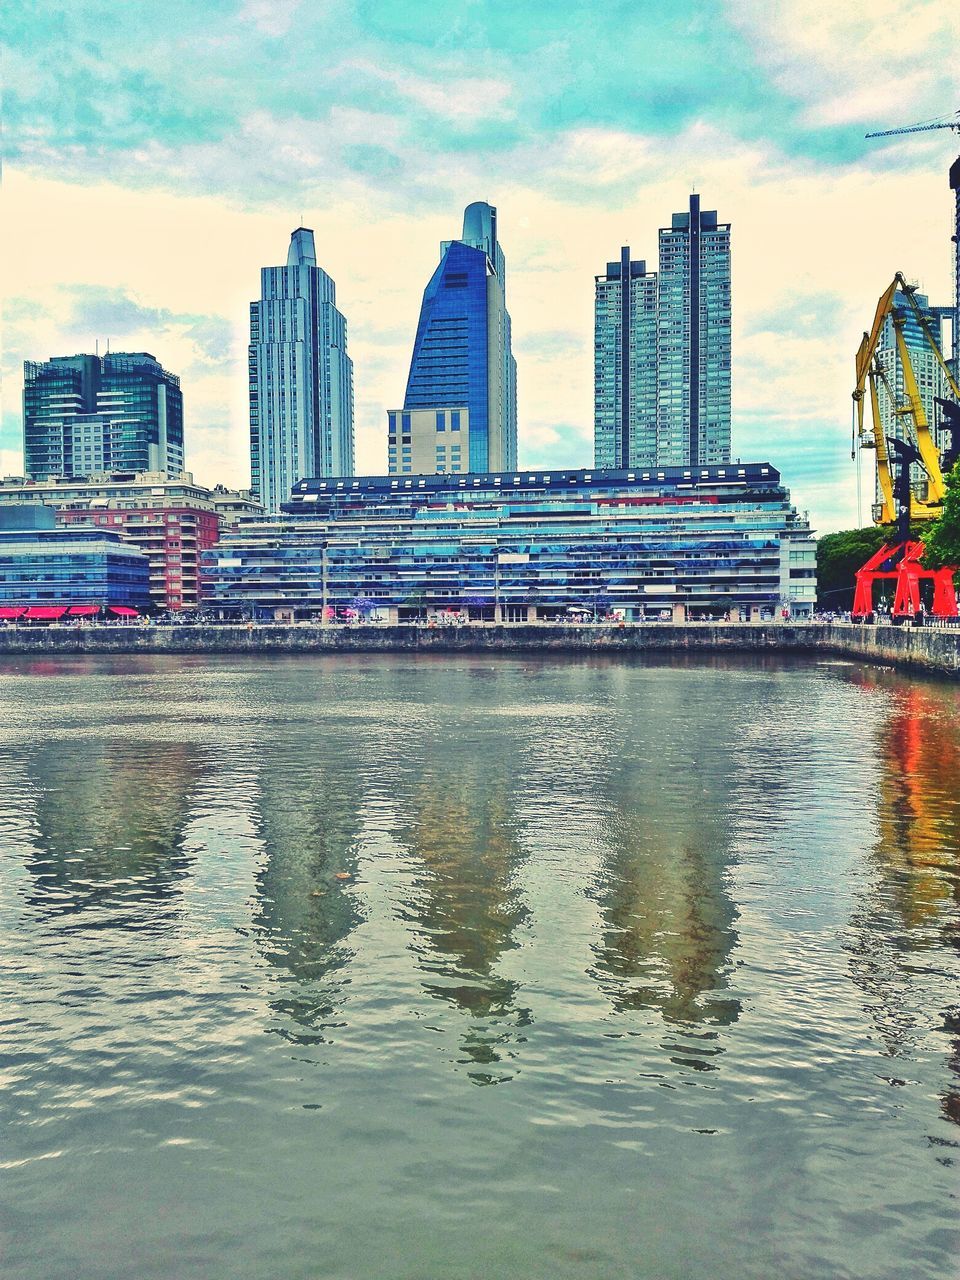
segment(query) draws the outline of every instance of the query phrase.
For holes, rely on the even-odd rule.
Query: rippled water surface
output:
[[[380,657],[5,660],[0,664],[1,1242],[4,1280],[79,1278],[458,1280],[601,1278],[936,1277],[956,1276],[960,1240],[960,690],[852,665],[701,661],[664,666],[612,661]]]

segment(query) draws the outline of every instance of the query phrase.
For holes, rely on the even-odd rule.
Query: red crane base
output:
[[[896,585],[892,617],[902,619],[913,619],[921,610],[920,584],[923,579],[933,581],[933,600],[931,616],[941,618],[958,617],[957,597],[953,579],[955,568],[949,567],[933,570],[925,568],[921,562],[925,550],[923,541],[908,541],[903,543],[884,545],[856,573],[856,588],[851,617],[867,617],[873,613],[873,586],[877,580],[895,580]],[[894,570],[882,570],[879,566],[900,555]]]

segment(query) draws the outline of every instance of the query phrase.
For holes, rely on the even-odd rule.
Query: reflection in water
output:
[[[263,844],[263,864],[256,877],[255,929],[263,957],[284,972],[283,994],[271,1004],[282,1020],[278,1033],[304,1045],[325,1040],[325,1030],[337,1018],[347,980],[345,970],[355,954],[347,941],[362,919],[352,884],[357,872],[357,847],[362,800],[354,761],[339,763],[302,741],[295,754],[276,743],[264,748],[259,758],[253,824]]]
[[[655,1006],[670,1021],[728,1024],[738,1018],[740,1003],[724,994],[731,954],[737,935],[733,926],[738,914],[724,887],[722,853],[691,825],[677,821],[674,839],[666,843],[644,815],[620,811],[612,815],[608,830],[611,847],[605,857],[597,896],[605,927],[597,951],[597,973],[606,979],[613,1002],[618,1011]]]
[[[618,1011],[657,1008],[670,1023],[728,1025],[740,1015],[739,1001],[726,994],[738,914],[726,885],[730,855],[729,809],[732,781],[728,756],[716,750],[717,727],[705,724],[679,732],[671,728],[670,708],[659,707],[657,729],[648,729],[642,717],[631,720],[605,739],[606,749],[589,775],[597,790],[595,803],[603,819],[600,869],[593,894],[601,913],[603,932],[597,947],[595,975]],[[720,1049],[708,1042],[716,1038],[707,1031],[690,1028],[692,1064],[702,1069]]]
[[[880,765],[878,836],[874,852],[875,874],[852,922],[856,939],[851,948],[851,966],[854,977],[869,996],[871,1012],[891,1058],[907,1055],[926,1026],[925,1005],[920,990],[927,974],[921,955],[946,945],[960,951],[960,793],[960,696],[948,686],[893,682],[884,673],[868,670],[857,673],[856,682],[869,689],[888,688],[890,712],[883,718],[878,738]],[[951,1039],[948,1057],[956,1081],[941,1097],[942,1116],[960,1125],[960,1005],[944,1012],[943,1027]]]
[[[105,694],[98,659],[59,674],[0,674],[0,1003],[3,1007],[4,1274],[31,1280],[151,1274],[173,1256],[182,1280],[269,1275],[383,1275],[397,1258],[418,1276],[703,1275],[738,1275],[944,1277],[955,1267],[960,1049],[957,871],[960,702],[952,690],[878,674],[858,688],[851,666],[611,662],[472,656],[250,657],[146,660]]]
[[[497,1083],[513,1075],[496,1065],[513,1055],[510,1046],[530,1018],[529,1010],[516,1007],[518,984],[498,972],[502,953],[518,945],[516,931],[529,916],[515,881],[522,854],[518,845],[515,794],[517,765],[507,742],[464,742],[456,754],[427,738],[404,752],[411,773],[407,821],[396,834],[417,862],[412,895],[402,908],[401,917],[416,927],[415,955],[426,976],[423,986],[430,995],[454,1005],[471,1019],[460,1043],[471,1079],[480,1084]]]
[[[158,903],[175,899],[192,859],[182,851],[184,835],[196,791],[208,767],[203,750],[189,743],[63,739],[46,741],[24,757],[23,768],[31,785],[35,822],[35,848],[29,864],[37,888],[30,901],[45,913],[58,914],[123,903],[145,916]]]

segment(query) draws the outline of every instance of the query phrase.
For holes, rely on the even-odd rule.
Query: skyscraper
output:
[[[25,362],[23,403],[25,471],[34,478],[77,477],[108,471],[152,471],[178,476],[184,467],[182,394],[178,377],[168,372],[148,353],[115,353],[104,356],[84,355],[53,357],[45,362]]]
[[[699,195],[690,194],[688,212],[672,214],[671,226],[659,231],[658,339],[657,362],[657,461],[664,465],[702,465],[729,461],[731,438],[731,285],[730,224],[719,223],[716,211],[701,211]]]
[[[388,460],[390,473],[412,472],[416,453],[419,468],[434,471],[484,471],[517,466],[516,363],[512,355],[510,318],[505,306],[505,259],[498,240],[496,208],[479,201],[465,208],[462,239],[441,244],[441,261],[425,289],[402,410],[389,410]]]
[[[629,247],[622,247],[620,262],[607,262],[606,274],[595,277],[596,295],[595,318],[595,460],[597,467],[620,468],[657,464],[657,278],[643,260],[631,260]]]
[[[730,460],[731,394],[730,225],[718,223],[717,212],[700,210],[699,196],[691,194],[688,212],[673,214],[671,226],[659,231],[659,272],[649,272],[643,260],[631,260],[629,248],[622,248],[620,262],[608,262],[606,274],[595,277],[595,458],[596,466],[698,466]]]
[[[354,466],[353,364],[347,354],[347,324],[336,305],[335,281],[317,265],[313,231],[299,226],[292,234],[286,266],[261,269],[261,299],[251,303],[249,359],[251,486],[254,495],[271,513],[289,498],[292,483],[303,477],[352,474]]]

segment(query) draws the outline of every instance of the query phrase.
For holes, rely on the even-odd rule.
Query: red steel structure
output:
[[[923,541],[906,541],[893,544],[885,544],[856,573],[856,585],[852,617],[869,617],[874,612],[873,599],[873,587],[877,581],[892,580],[896,583],[892,617],[902,619],[911,619],[921,612],[921,581],[931,581],[933,585],[932,617],[958,617],[958,604],[953,580],[954,568],[948,567],[934,570],[923,567],[922,560],[925,548]]]

